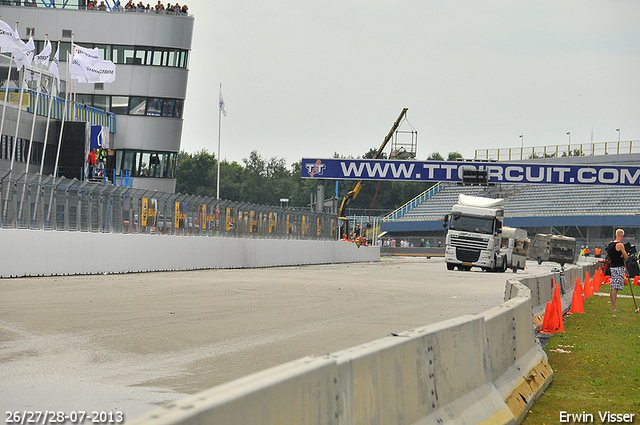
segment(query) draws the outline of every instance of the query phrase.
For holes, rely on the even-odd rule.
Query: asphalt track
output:
[[[104,411],[118,410],[131,417],[151,409],[157,404],[183,397],[245,375],[304,356],[330,353],[389,335],[462,315],[482,312],[502,302],[505,282],[513,273],[486,273],[474,268],[471,272],[447,271],[442,258],[406,257],[384,258],[378,263],[133,274],[0,279],[0,413],[19,410]],[[516,275],[538,275],[549,271],[554,264],[527,262],[527,269]]]

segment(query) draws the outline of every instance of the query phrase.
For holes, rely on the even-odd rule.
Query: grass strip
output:
[[[617,298],[618,312],[611,312],[610,296],[594,296],[586,300],[583,314],[574,314],[567,317],[564,324],[565,332],[553,335],[544,347],[554,372],[554,380],[528,413],[523,424],[534,425],[548,425],[564,423],[591,423],[595,424],[622,423],[640,424],[640,313],[636,313],[632,298]],[[636,302],[640,301],[640,286],[633,286],[633,292],[636,297]],[[609,285],[602,285],[599,292],[609,293]],[[629,286],[618,294],[631,295]],[[607,416],[607,412],[616,416]]]

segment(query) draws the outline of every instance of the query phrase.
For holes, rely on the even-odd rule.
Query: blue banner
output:
[[[98,126],[92,125],[91,128],[90,149],[96,149],[100,148],[109,149],[109,128],[105,126]]]
[[[376,160],[342,159],[314,159],[302,158],[302,178],[344,180],[427,181],[462,182],[463,169],[487,170],[489,183],[555,184],[602,185],[631,186],[640,186],[640,167],[630,166],[596,165],[562,165],[550,163],[521,163],[422,161]]]

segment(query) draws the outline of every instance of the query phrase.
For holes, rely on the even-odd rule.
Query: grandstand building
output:
[[[44,46],[46,33],[52,44],[52,56],[60,39],[60,74],[63,79],[67,74],[66,51],[70,50],[72,42],[91,49],[97,47],[101,58],[116,63],[116,78],[113,83],[77,84],[76,109],[90,112],[75,116],[76,125],[69,124],[70,133],[82,127],[83,122],[108,126],[110,131],[109,156],[107,175],[130,175],[131,186],[167,192],[175,192],[177,156],[180,150],[188,72],[188,64],[194,21],[193,16],[130,10],[86,10],[86,1],[60,3],[34,0],[21,5],[12,1],[1,7],[1,19],[11,25],[18,21],[19,36],[25,41],[33,37],[38,54]],[[25,110],[20,119],[19,134],[15,137],[17,102],[9,103],[2,135],[3,147],[0,153],[0,169],[8,169],[14,141],[21,155],[16,155],[14,170],[25,170],[32,118],[32,106],[22,103]],[[46,151],[44,174],[52,173],[61,119],[55,120],[45,142],[46,111],[37,117],[32,150]],[[19,86],[19,79],[15,71],[7,82],[8,61],[5,57],[0,67],[0,80],[3,86],[15,91]],[[81,177],[76,154],[73,164],[61,157],[59,172],[66,177]],[[40,155],[34,154],[31,159],[32,166],[29,171],[36,172],[40,163]],[[95,116],[106,117],[104,122],[96,122]],[[63,83],[61,98],[69,85]],[[65,122],[65,139],[67,136],[67,122]]]
[[[506,199],[504,225],[526,229],[531,237],[537,233],[551,233],[575,237],[580,245],[603,245],[613,239],[616,228],[624,228],[625,238],[638,246],[640,239],[640,186],[624,187],[620,186],[521,184],[504,184],[491,186],[467,186],[449,183],[436,183],[433,187],[382,219],[379,231],[386,232],[385,237],[399,239],[405,238],[417,241],[426,237],[432,245],[439,240],[444,246],[445,231],[443,227],[444,215],[449,213],[459,194]],[[526,162],[557,164],[628,165],[640,166],[640,153],[619,154],[535,159]]]

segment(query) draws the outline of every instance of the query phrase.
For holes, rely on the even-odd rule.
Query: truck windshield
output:
[[[486,234],[493,234],[493,218],[485,218],[457,215],[455,213],[452,217],[450,225],[450,229],[454,230],[472,232]]]

